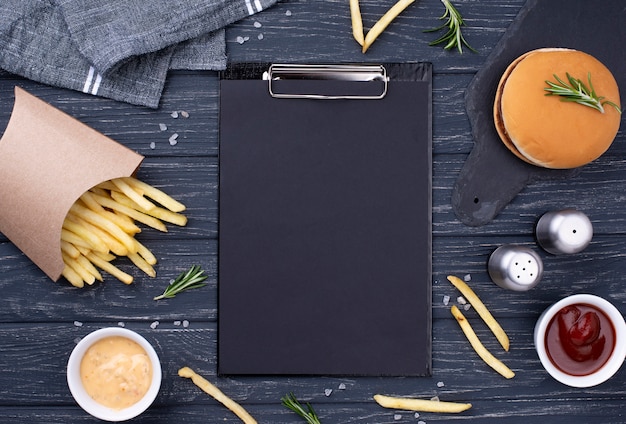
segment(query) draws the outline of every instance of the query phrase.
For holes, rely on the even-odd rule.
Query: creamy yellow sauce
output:
[[[105,406],[115,409],[123,409],[136,403],[145,395],[151,383],[152,377],[152,369],[150,360],[144,349],[137,343],[127,338],[120,336],[112,336],[100,340],[92,345],[87,351],[81,362],[80,368],[81,380],[88,394],[97,402]]]

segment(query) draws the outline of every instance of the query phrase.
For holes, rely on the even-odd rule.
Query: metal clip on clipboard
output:
[[[370,99],[374,100],[384,98],[387,93],[389,79],[384,65],[332,65],[272,64],[267,71],[263,73],[263,79],[267,80],[270,95],[275,98],[292,99],[296,98],[317,99],[354,99],[361,100]]]

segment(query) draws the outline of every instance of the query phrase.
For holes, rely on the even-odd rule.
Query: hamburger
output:
[[[531,164],[547,168],[564,169],[579,167],[599,158],[611,145],[619,129],[621,117],[619,90],[615,79],[609,70],[593,56],[577,50],[558,48],[544,48],[525,53],[508,66],[500,80],[497,88],[493,112],[496,129],[501,139],[508,149],[521,159]],[[547,81],[558,83],[557,77],[566,84],[570,83],[568,76],[583,83],[591,91],[601,98],[601,111],[573,101],[566,101],[562,95],[549,95]]]

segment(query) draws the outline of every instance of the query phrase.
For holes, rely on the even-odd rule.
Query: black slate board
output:
[[[626,42],[626,2],[619,0],[590,1],[586,0],[529,0],[525,5],[488,58],[484,68],[478,72],[466,91],[466,108],[471,124],[475,144],[460,173],[452,194],[452,206],[458,218],[465,224],[471,226],[480,226],[488,223],[528,184],[538,180],[569,178],[579,173],[580,169],[554,170],[533,166],[520,160],[507,150],[500,140],[495,128],[492,113],[493,102],[497,85],[504,70],[515,58],[530,50],[546,47],[561,47],[577,49],[593,55],[611,70],[617,81],[622,100],[626,89],[626,60],[621,50]]]

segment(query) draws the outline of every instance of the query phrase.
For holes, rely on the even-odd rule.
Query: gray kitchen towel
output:
[[[226,65],[225,25],[261,11],[274,4],[277,0],[133,0],[1,0],[0,5],[0,68],[36,81],[140,105],[157,108],[168,69],[224,69]]]

